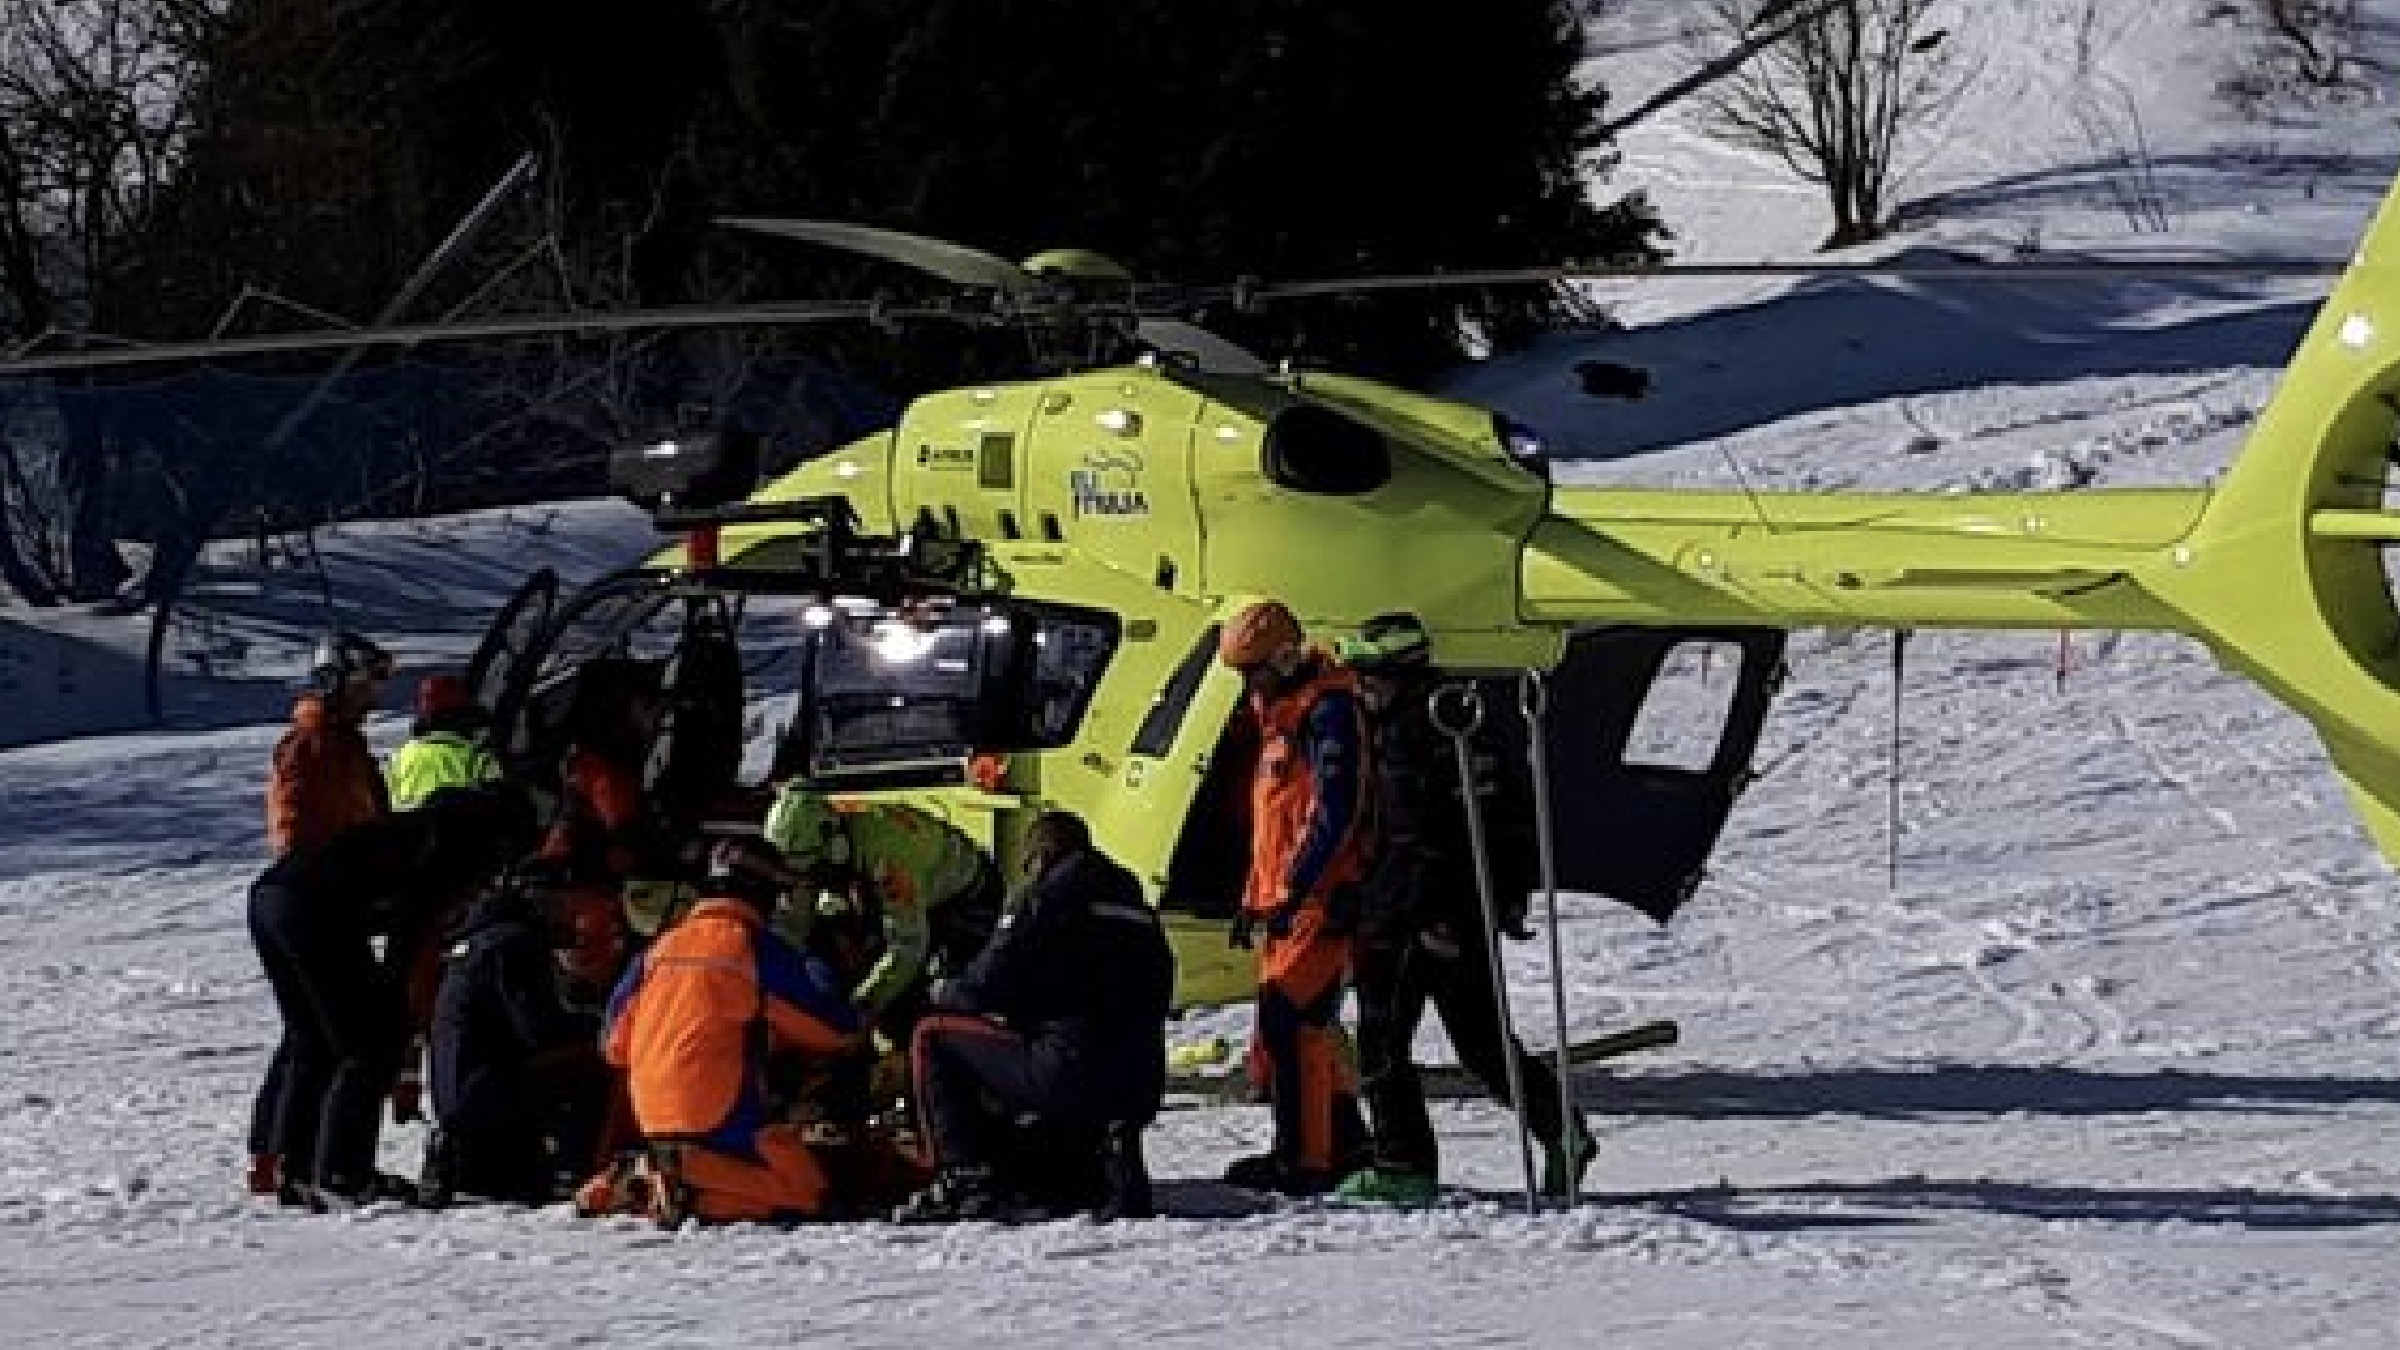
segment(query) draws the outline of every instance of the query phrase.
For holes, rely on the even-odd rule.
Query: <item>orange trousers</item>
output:
[[[692,1212],[703,1220],[725,1222],[774,1222],[818,1217],[824,1213],[830,1185],[823,1168],[794,1125],[773,1125],[762,1128],[753,1141],[754,1158],[687,1143],[680,1150],[682,1180],[690,1190]]]
[[[1274,1154],[1291,1170],[1330,1173],[1345,1167],[1367,1137],[1356,1094],[1341,1060],[1338,1016],[1353,940],[1326,933],[1324,908],[1313,904],[1299,912],[1289,937],[1266,939],[1258,948],[1257,1045],[1263,1053],[1275,1124]]]

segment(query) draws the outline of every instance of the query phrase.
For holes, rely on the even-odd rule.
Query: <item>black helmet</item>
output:
[[[742,900],[770,914],[797,879],[778,849],[758,835],[736,834],[716,839],[709,854],[705,895]]]
[[[309,674],[310,683],[319,693],[332,694],[354,679],[391,679],[395,663],[390,653],[369,639],[353,631],[341,630],[332,633],[320,640],[313,652]]]

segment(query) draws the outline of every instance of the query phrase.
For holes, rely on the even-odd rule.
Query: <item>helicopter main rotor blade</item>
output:
[[[1232,341],[1195,324],[1172,318],[1146,317],[1138,321],[1135,332],[1139,341],[1159,351],[1188,355],[1205,371],[1221,374],[1260,374],[1271,368],[1266,361]]]
[[[1216,289],[1228,298],[1260,302],[1342,294],[1563,283],[1579,281],[1725,278],[1818,277],[1822,276],[1901,280],[2054,282],[2199,276],[2250,278],[2339,276],[2348,265],[2346,261],[2264,259],[2130,259],[2071,262],[1918,264],[1737,262],[1733,263],[1603,263],[1259,283]]]
[[[894,262],[958,284],[992,287],[1011,292],[1035,289],[1037,281],[1012,261],[971,247],[891,229],[841,222],[780,218],[718,217],[715,223],[732,228],[819,245]]]
[[[0,358],[0,377],[142,366],[211,359],[305,352],[411,347],[424,344],[550,336],[586,337],[628,332],[775,327],[825,322],[921,319],[990,323],[992,316],[972,308],[943,304],[900,306],[869,302],[708,305],[592,313],[505,317],[319,332],[281,334]]]

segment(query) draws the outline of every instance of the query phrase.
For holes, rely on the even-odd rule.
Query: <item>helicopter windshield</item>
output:
[[[900,615],[868,608],[821,607],[810,617],[812,651],[803,706],[777,755],[777,774],[802,772],[818,777],[917,769],[963,774],[966,759],[977,751],[1046,748],[1071,742],[1118,642],[1118,622],[1110,615],[1053,606],[1017,604],[1008,606],[959,605],[937,614]]]
[[[843,615],[817,633],[813,672],[815,688],[807,735],[814,771],[838,771],[870,764],[964,760],[979,739],[985,638],[977,615],[936,625],[893,617]]]

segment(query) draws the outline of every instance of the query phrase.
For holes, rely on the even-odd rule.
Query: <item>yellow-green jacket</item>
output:
[[[394,752],[386,767],[386,777],[394,810],[412,810],[437,791],[447,788],[471,786],[498,778],[502,772],[496,758],[478,738],[451,731],[433,731],[412,738]]]

